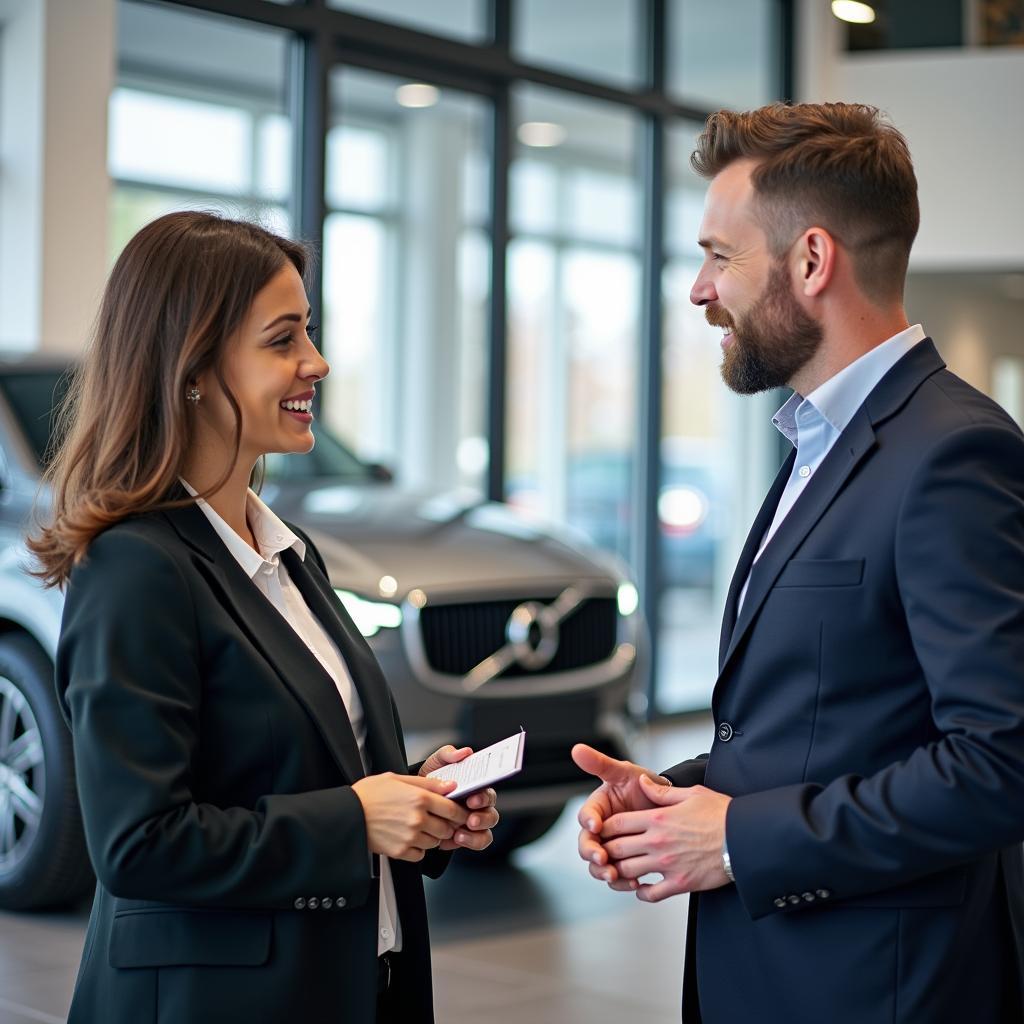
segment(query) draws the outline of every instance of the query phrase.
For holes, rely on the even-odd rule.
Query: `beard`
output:
[[[724,351],[721,375],[727,386],[736,393],[750,395],[787,385],[820,348],[824,335],[821,325],[804,311],[793,296],[785,263],[780,260],[772,268],[765,288],[748,312],[734,320],[721,308],[708,307],[705,311],[707,322],[715,327],[732,327],[732,342]]]

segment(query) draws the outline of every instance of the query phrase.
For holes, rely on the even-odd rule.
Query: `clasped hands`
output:
[[[489,846],[493,838],[491,830],[500,818],[495,808],[496,793],[490,788],[471,794],[463,803],[447,799],[447,795],[458,787],[454,781],[428,778],[428,773],[446,765],[460,761],[471,754],[471,748],[446,745],[427,758],[416,777],[389,772],[365,777],[354,784],[353,789],[362,806],[370,852],[396,860],[419,862],[432,848],[447,851],[459,849],[478,851]]]
[[[634,891],[640,900],[654,903],[676,894],[709,890],[728,884],[721,857],[725,833],[726,811],[731,798],[702,786],[672,787],[668,780],[631,762],[615,760],[582,743],[572,749],[573,760],[582,770],[600,779],[601,783],[580,809],[579,855],[588,863],[590,874],[616,891]],[[643,883],[640,879],[653,874],[662,876],[660,881]]]

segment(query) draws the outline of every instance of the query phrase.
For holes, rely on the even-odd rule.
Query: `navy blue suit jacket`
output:
[[[986,1024],[1020,1021],[1024,910],[1021,841],[1024,836],[1024,438],[1000,408],[947,370],[929,339],[911,350],[877,385],[837,442],[751,571],[752,561],[791,471],[793,454],[782,468],[747,538],[727,599],[713,709],[717,737],[707,760],[668,770],[676,785],[698,782],[732,796],[725,829],[737,883],[691,899],[683,1020],[717,1024],[754,1021],[764,1024],[933,1024],[964,1021]],[[737,597],[749,573],[751,583],[737,621]]]

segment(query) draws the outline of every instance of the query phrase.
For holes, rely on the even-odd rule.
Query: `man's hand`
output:
[[[634,884],[638,899],[655,903],[676,894],[714,889],[729,883],[722,864],[726,814],[731,798],[702,786],[680,788],[660,786],[643,776],[638,782],[654,809],[620,812],[606,818],[602,832],[605,851],[621,879]],[[651,884],[638,884],[637,879],[651,873],[662,875],[662,881]]]
[[[455,782],[392,773],[388,772],[363,778],[352,787],[363,809],[370,852],[394,859],[415,862],[422,860],[426,850],[433,849],[452,837],[456,830],[466,825],[469,813],[463,806],[444,797],[457,787]]]
[[[464,827],[457,829],[451,837],[440,842],[439,849],[446,851],[461,849],[480,851],[487,848],[493,840],[492,830],[499,820],[499,814],[495,808],[496,792],[489,788],[470,795],[465,801],[465,807],[474,813],[469,814]],[[428,757],[419,770],[419,776],[425,776],[437,769],[463,760],[473,752],[471,747],[456,748],[450,744],[440,748]]]
[[[588,862],[591,875],[610,884],[612,888],[627,890],[636,889],[636,883],[621,880],[616,866],[611,863],[602,840],[602,831],[607,820],[618,813],[646,810],[657,806],[641,786],[641,779],[646,778],[653,789],[671,788],[666,780],[647,769],[626,761],[615,760],[587,745],[577,743],[572,750],[573,761],[584,771],[602,780],[602,785],[592,793],[579,812],[578,819],[581,826],[578,845],[580,858]]]

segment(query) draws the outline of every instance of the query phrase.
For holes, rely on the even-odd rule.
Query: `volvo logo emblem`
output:
[[[560,639],[560,624],[573,614],[591,593],[586,585],[579,584],[566,587],[551,604],[545,604],[539,601],[525,601],[515,608],[507,622],[505,630],[506,644],[472,668],[462,679],[462,689],[471,694],[498,677],[512,665],[517,664],[527,671],[540,671],[552,662],[558,650]]]
[[[534,670],[546,667],[552,660],[557,652],[559,643],[559,615],[552,607],[532,600],[519,605],[512,613],[506,627],[506,636],[516,661],[525,669]]]

